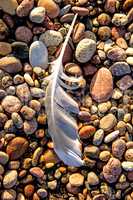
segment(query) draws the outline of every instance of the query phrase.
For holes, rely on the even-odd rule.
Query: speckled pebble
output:
[[[106,131],[109,131],[110,130],[116,125],[117,121],[116,117],[112,114],[111,113],[106,115],[100,120],[100,128]]]
[[[23,17],[28,16],[29,13],[32,8],[33,8],[34,4],[34,0],[22,0],[18,7],[17,8],[16,13],[19,17]]]
[[[133,162],[127,161],[123,161],[122,164],[122,168],[126,171],[131,171],[132,173],[133,169]]]
[[[7,188],[8,189],[13,187],[13,185],[14,187],[17,181],[17,177],[18,175],[16,170],[9,170],[11,171],[7,171],[5,175],[4,174],[3,183],[4,188]]]
[[[15,190],[11,189],[7,190],[3,190],[1,194],[1,200],[15,200],[17,195]]]
[[[77,187],[82,186],[84,182],[84,178],[83,175],[82,175],[78,173],[72,173],[74,174],[70,175],[69,180],[70,184],[73,186]]]
[[[0,151],[0,164],[4,165],[9,161],[9,157],[8,154],[4,153],[6,152]]]
[[[3,99],[2,103],[2,107],[6,110],[5,111],[9,113],[18,112],[19,111],[21,107],[21,103],[19,99],[17,97],[13,96],[7,96]]]
[[[87,176],[87,183],[91,186],[95,186],[99,184],[99,179],[97,175],[93,172],[89,172]]]
[[[115,13],[112,19],[112,23],[116,25],[117,26],[124,26],[128,23],[128,19],[126,15],[124,14],[119,13]]]
[[[129,65],[125,62],[115,62],[110,68],[111,71],[114,76],[122,76],[128,74],[130,74],[131,70]]]
[[[97,146],[101,144],[103,140],[104,136],[104,131],[101,129],[100,129],[96,131],[93,137],[93,144]]]
[[[126,149],[126,145],[125,141],[121,139],[119,139],[115,140],[112,144],[112,152],[113,156],[115,156],[117,158],[121,159]]]
[[[35,23],[42,23],[44,21],[45,17],[45,12],[46,12],[44,7],[37,7],[33,9],[30,13],[30,20]]]

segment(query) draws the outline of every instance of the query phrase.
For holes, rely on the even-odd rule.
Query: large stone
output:
[[[113,90],[113,81],[111,73],[108,69],[104,68],[100,68],[102,69],[99,69],[97,73],[96,73],[92,79],[90,87],[90,92],[93,99],[98,102],[102,102],[106,101],[111,97]]]
[[[4,188],[8,188],[7,189],[11,188],[15,185],[17,181],[17,177],[18,175],[16,170],[9,170],[11,171],[7,171],[3,179],[3,184]]]
[[[18,6],[17,0],[0,0],[0,6],[4,12],[5,12],[11,15],[15,15],[16,11],[16,9]]]
[[[21,107],[21,103],[19,99],[17,97],[13,96],[6,96],[3,100],[1,104],[5,111],[9,113],[18,112],[19,111]]]
[[[112,114],[110,113],[106,115],[100,120],[100,128],[104,130],[104,131],[108,131],[112,129],[116,124],[117,122],[116,117]]]

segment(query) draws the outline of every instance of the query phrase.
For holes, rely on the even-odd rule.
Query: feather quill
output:
[[[78,127],[76,121],[72,115],[72,113],[76,114],[79,112],[79,108],[77,102],[76,102],[68,95],[64,89],[70,89],[74,90],[78,88],[78,83],[81,81],[82,77],[70,77],[66,75],[63,71],[63,66],[62,62],[65,49],[68,42],[74,26],[77,17],[77,13],[74,18],[70,27],[59,56],[56,60],[51,63],[52,67],[52,73],[48,78],[47,76],[48,84],[46,90],[45,103],[45,107],[47,115],[48,121],[48,131],[50,135],[52,138],[54,145],[54,149],[57,154],[62,161],[66,164],[72,166],[82,166],[84,162],[81,158],[81,154],[80,143],[78,135]],[[77,83],[73,85],[75,86],[69,86],[64,82],[72,82]]]

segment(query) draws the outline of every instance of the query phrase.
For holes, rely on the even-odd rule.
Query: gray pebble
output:
[[[9,158],[8,154],[2,151],[0,151],[0,164],[4,165],[8,162]]]
[[[96,131],[93,138],[93,144],[97,146],[101,144],[103,140],[104,136],[104,131],[101,129],[100,129]]]
[[[44,7],[38,7],[34,8],[30,13],[30,17],[29,15],[31,21],[35,23],[42,23],[44,21],[45,17],[45,12],[46,12]]]
[[[131,71],[130,66],[125,62],[115,62],[110,68],[111,71],[114,76],[121,76],[127,74],[129,74]]]
[[[30,89],[32,97],[39,98],[41,98],[45,96],[45,94],[44,90],[39,88],[34,87]]]
[[[111,142],[117,138],[119,134],[119,130],[115,130],[117,131],[114,131],[109,134],[104,138],[104,142],[107,143]]]
[[[66,14],[70,11],[71,7],[71,4],[69,4],[65,6],[60,10],[60,15],[59,13],[60,17]]]

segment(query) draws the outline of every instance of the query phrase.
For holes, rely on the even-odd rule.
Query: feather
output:
[[[62,61],[65,49],[68,42],[74,26],[77,16],[77,14],[76,14],[71,25],[65,40],[63,44],[63,46],[59,56],[56,60],[51,63],[52,67],[52,74],[48,77],[45,79],[49,82],[48,83],[46,90],[45,102],[45,106],[48,122],[48,131],[53,141],[54,145],[54,149],[57,154],[62,161],[66,164],[72,166],[82,166],[84,162],[81,158],[81,154],[80,143],[78,135],[78,128],[77,123],[72,114],[76,114],[79,112],[79,108],[77,102],[72,99],[66,92],[64,88],[74,89],[78,89],[78,84],[82,78],[83,77],[68,77],[63,71],[63,66]],[[70,87],[64,82],[68,82],[71,81],[75,83],[76,87],[74,86],[70,86]]]

